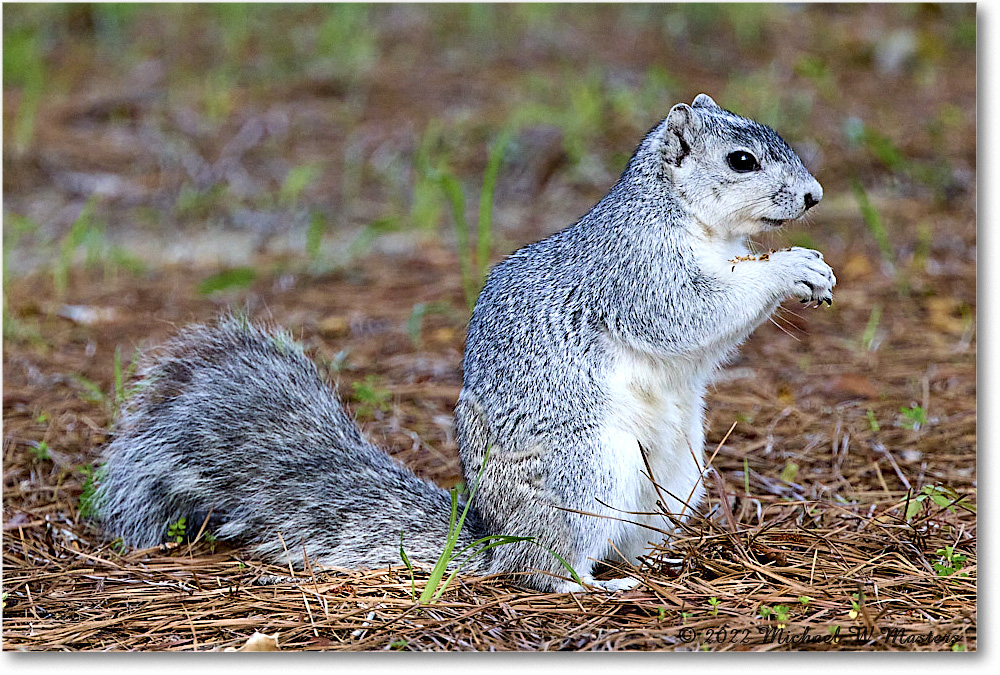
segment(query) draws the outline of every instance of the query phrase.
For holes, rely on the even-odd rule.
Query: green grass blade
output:
[[[326,231],[326,219],[321,211],[316,210],[312,214],[307,232],[306,243],[306,253],[310,260],[316,261],[320,255],[323,237]]]
[[[465,214],[465,196],[460,183],[454,175],[445,170],[438,170],[438,177],[439,184],[450,204],[454,220],[460,270],[462,277],[467,303],[470,310],[474,307],[477,291],[470,267],[469,226]]]
[[[427,303],[420,302],[415,304],[407,321],[407,332],[411,342],[414,347],[419,349],[421,345],[421,333],[422,321],[427,309]]]
[[[878,246],[884,261],[894,266],[895,256],[888,234],[882,222],[879,212],[871,202],[868,194],[859,180],[855,179],[852,182],[852,189],[861,211],[862,217]]]
[[[450,494],[451,500],[451,514],[449,526],[449,532],[444,549],[433,567],[425,587],[418,600],[419,604],[430,604],[447,570],[448,565],[452,559],[452,552],[456,544],[461,527],[468,509],[468,503],[456,528],[457,500],[457,492],[453,489]]]
[[[528,542],[543,548],[556,558],[567,571],[574,581],[582,586],[583,582],[573,567],[559,554],[535,541],[535,537],[504,535],[489,535],[467,545],[457,552],[453,553],[460,532],[485,469],[491,448],[488,446],[474,485],[461,515],[456,522],[455,518],[457,510],[457,491],[453,488],[451,492],[452,510],[448,540],[432,571],[431,575],[418,601],[421,604],[432,604],[440,597],[465,565],[475,557],[495,547],[522,542]],[[465,555],[446,578],[444,576],[448,565]]]
[[[881,317],[882,309],[880,304],[875,304],[872,308],[862,338],[862,343],[870,352],[875,342],[876,333]]]
[[[209,276],[200,283],[197,290],[200,295],[205,296],[218,292],[249,287],[257,279],[257,271],[251,267],[235,267]]]
[[[124,376],[122,367],[121,352],[121,348],[119,344],[115,349],[113,364],[115,400],[115,405],[119,405],[125,400],[124,381]]]
[[[574,580],[574,581],[582,586],[583,582],[575,570],[561,555],[550,549],[543,547],[560,562]],[[538,546],[542,545],[535,542]]]
[[[71,378],[86,390],[80,396],[86,401],[94,403],[107,404],[107,396],[100,386],[88,379],[78,374],[72,374]]]
[[[322,170],[317,162],[294,167],[288,171],[280,188],[279,197],[280,201],[289,206],[295,206],[299,201],[303,193],[320,177]]]
[[[529,536],[495,535],[489,535],[467,545],[453,556],[453,559],[457,559],[467,551],[484,543],[488,545],[481,550],[475,551],[466,558],[459,566],[464,565],[476,555],[496,546],[524,541],[534,542],[535,537]],[[499,543],[494,544],[495,541]]]
[[[473,543],[468,545],[453,557],[458,558],[466,551],[485,542],[488,542],[476,550],[471,552],[462,562],[458,564],[449,576],[434,595],[433,600],[437,600],[443,593],[465,565],[471,560],[477,556],[493,548],[503,545],[525,541],[533,542],[534,537],[522,537],[498,535],[492,535],[480,539]]]
[[[401,530],[400,535],[400,541],[399,550],[402,561],[409,571],[411,583],[411,600],[416,598],[415,586],[414,568],[405,552],[403,541],[403,533]]]
[[[512,135],[509,130],[501,133],[490,150],[484,175],[482,188],[480,196],[478,224],[477,229],[477,260],[476,278],[477,284],[482,285],[488,265],[492,244],[492,223],[493,201],[496,185],[504,156]]]
[[[62,239],[58,260],[53,270],[54,284],[57,296],[63,298],[68,285],[68,273],[73,264],[74,256],[78,248],[83,244],[92,228],[93,214],[96,204],[96,197],[91,197],[87,201],[71,227],[70,232]]]
[[[451,516],[449,526],[449,534],[444,549],[433,567],[430,577],[418,601],[421,604],[428,604],[448,587],[446,582],[441,588],[441,592],[436,591],[449,565],[455,557],[452,553],[457,543],[458,538],[471,505],[473,497],[483,474],[490,451],[490,447],[488,446],[480,469],[477,475],[476,482],[471,491],[460,518],[456,522],[457,506],[458,502],[457,491],[453,488],[450,493],[451,501]]]

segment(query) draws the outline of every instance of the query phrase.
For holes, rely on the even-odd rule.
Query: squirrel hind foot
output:
[[[585,575],[580,578],[584,585],[571,581],[565,581],[561,583],[554,588],[555,592],[564,593],[593,592],[601,591],[614,593],[633,589],[641,583],[641,580],[631,577],[625,577],[616,579],[604,580],[596,580],[590,575]]]

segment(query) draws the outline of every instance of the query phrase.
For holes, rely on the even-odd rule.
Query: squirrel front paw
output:
[[[831,267],[824,260],[821,252],[801,247],[792,248],[771,254],[771,260],[779,256],[787,271],[784,275],[784,281],[789,284],[788,294],[798,298],[803,303],[814,303],[818,306],[825,302],[832,305],[832,289],[837,282]]]

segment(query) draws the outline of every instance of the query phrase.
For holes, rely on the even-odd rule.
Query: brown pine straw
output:
[[[859,509],[806,499],[742,498],[728,485],[734,511],[742,515],[737,531],[704,516],[681,525],[682,533],[669,545],[657,549],[638,573],[645,583],[636,591],[615,595],[600,593],[573,596],[517,590],[501,577],[463,578],[433,607],[415,605],[406,569],[293,573],[286,567],[241,560],[236,550],[211,552],[206,545],[170,545],[120,555],[96,542],[92,531],[47,513],[24,512],[29,522],[5,527],[4,590],[8,594],[3,626],[5,649],[168,650],[214,650],[241,645],[254,631],[280,635],[281,649],[590,650],[623,649],[785,649],[797,646],[779,641],[801,635],[826,638],[831,627],[840,626],[841,643],[797,645],[812,649],[942,649],[955,642],[970,650],[975,647],[976,565],[962,567],[968,577],[938,577],[927,552],[955,543],[974,544],[975,520],[963,509],[930,508],[909,523],[899,517],[907,495],[895,490]],[[783,632],[774,618],[760,618],[760,607],[788,606],[791,614]],[[898,641],[937,637],[945,642],[922,645]],[[850,618],[852,593],[859,595],[857,617]],[[720,600],[714,613],[708,598]],[[761,521],[752,514],[760,503]]]
[[[766,326],[760,329],[708,396],[707,502],[681,524],[675,537],[652,552],[639,570],[616,564],[604,576],[637,575],[644,583],[632,592],[570,595],[534,592],[517,586],[517,579],[459,577],[434,606],[417,606],[403,564],[388,570],[325,570],[262,564],[219,542],[213,551],[197,522],[188,526],[201,540],[121,554],[79,514],[80,465],[94,461],[107,437],[110,409],[86,399],[68,373],[81,373],[109,391],[113,380],[109,358],[86,360],[81,345],[94,338],[105,354],[168,336],[175,328],[121,302],[121,321],[107,328],[74,326],[57,320],[44,324],[47,348],[4,342],[3,647],[9,650],[217,650],[241,646],[256,632],[276,637],[281,650],[923,650],[976,649],[976,514],[976,470],[975,344],[970,335],[923,330],[920,299],[901,298],[888,283],[854,302],[846,288],[838,311],[785,314],[801,344]],[[376,371],[394,395],[391,412],[364,424],[371,437],[423,475],[453,486],[458,474],[454,441],[433,418],[450,415],[462,330],[440,349],[456,370],[425,388],[450,392],[430,399],[408,377],[406,329],[378,338],[331,340],[316,329],[323,315],[264,295],[279,322],[291,325],[314,352],[328,357],[349,342],[363,368],[341,375],[341,392],[351,392],[349,382]],[[111,285],[76,284],[82,295],[100,287],[101,296],[74,299],[99,304],[122,296],[156,304],[161,297],[191,297],[154,279],[129,296]],[[874,296],[884,304],[885,343],[876,353],[857,346]],[[949,487],[961,500],[940,506],[925,498],[913,519],[905,519],[906,507],[929,486]],[[420,273],[405,267],[386,279],[367,277],[361,289],[393,299],[387,286]],[[940,576],[934,567],[946,546],[968,557],[957,574]],[[929,410],[928,425],[916,430],[904,427],[899,409],[915,402]],[[206,303],[181,305],[173,324],[210,318],[216,308]],[[315,294],[343,298],[341,281],[313,281]],[[391,315],[403,327],[414,299],[410,294]],[[426,302],[444,296],[429,271]],[[52,458],[38,461],[30,452],[44,440]],[[375,303],[361,292],[349,301],[363,308]],[[427,575],[417,571],[417,594]],[[872,430],[868,409],[881,425]]]

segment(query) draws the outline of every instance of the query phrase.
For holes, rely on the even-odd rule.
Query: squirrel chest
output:
[[[611,366],[607,374],[606,383],[609,404],[607,424],[632,435],[648,451],[655,451],[665,445],[671,446],[686,439],[694,421],[700,429],[702,405],[706,379],[696,364],[680,358],[660,359],[625,348],[617,348]],[[697,446],[694,450],[700,453],[701,448]]]

